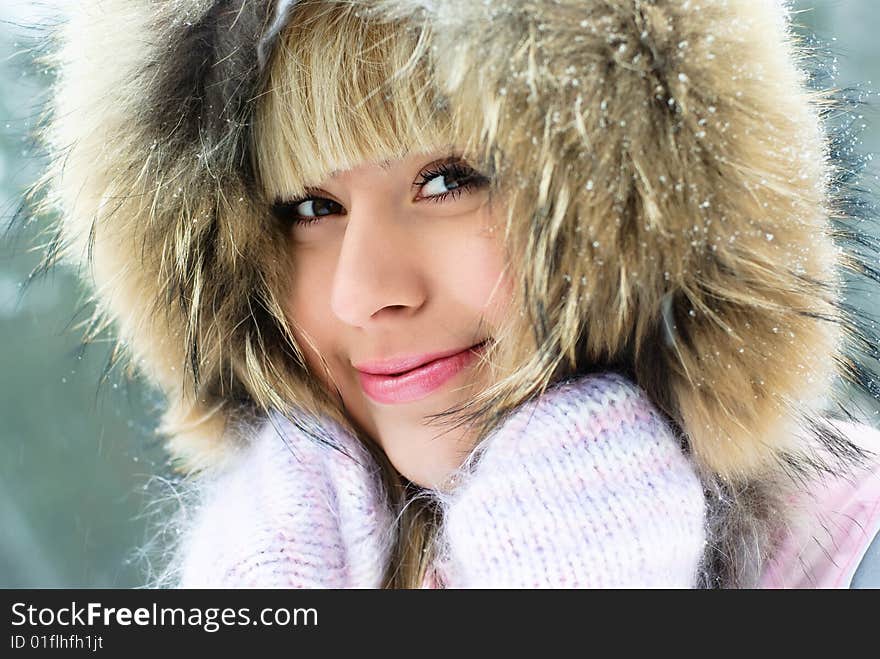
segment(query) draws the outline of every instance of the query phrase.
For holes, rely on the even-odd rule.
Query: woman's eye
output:
[[[299,224],[310,224],[318,221],[318,218],[329,215],[341,214],[343,210],[341,205],[333,200],[316,197],[312,197],[289,202],[276,202],[273,206],[273,213],[278,219]]]
[[[341,209],[340,205],[331,200],[319,198],[312,198],[297,203],[295,211],[298,216],[308,218],[312,217],[328,215],[336,213]]]
[[[454,176],[440,175],[431,179],[422,189],[427,196],[431,196],[441,194],[460,187],[460,183]]]
[[[420,197],[434,201],[441,201],[451,195],[455,198],[465,190],[472,188],[482,187],[490,183],[488,178],[460,162],[450,162],[434,166],[421,174],[417,184],[421,187]]]

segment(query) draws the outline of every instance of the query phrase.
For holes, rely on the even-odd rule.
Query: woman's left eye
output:
[[[420,198],[438,202],[443,200],[452,195],[454,199],[467,189],[482,187],[489,183],[489,178],[479,173],[460,162],[451,162],[438,164],[421,173],[416,183],[421,189]]]

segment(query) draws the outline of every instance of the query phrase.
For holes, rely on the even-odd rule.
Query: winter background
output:
[[[42,25],[56,23],[64,0],[4,0],[0,5],[0,280],[0,532],[0,587],[136,587],[146,582],[140,550],[151,536],[150,514],[153,488],[148,479],[168,473],[165,457],[154,433],[161,399],[139,380],[129,381],[119,368],[105,372],[111,345],[110,339],[86,347],[80,346],[80,324],[90,316],[84,291],[70,271],[59,268],[28,284],[27,277],[39,260],[40,222],[18,223],[7,231],[24,192],[42,166],[32,135],[52,74],[34,62],[32,51]],[[800,32],[820,38],[837,54],[837,87],[857,86],[867,92],[880,88],[880,14],[876,0],[794,0]],[[880,148],[880,99],[872,92],[868,106],[854,118],[862,128],[860,150],[876,154]],[[868,177],[876,184],[880,158],[874,158]],[[880,315],[880,301],[866,301],[872,313]]]

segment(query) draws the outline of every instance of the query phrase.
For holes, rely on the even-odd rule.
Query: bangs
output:
[[[364,162],[378,162],[453,144],[446,103],[433,84],[427,53],[428,28],[402,25],[370,18],[361,6],[360,12],[349,2],[302,2],[295,7],[269,62],[267,80],[256,114],[254,165],[268,199],[303,196],[306,188],[316,185],[336,171],[344,171]]]

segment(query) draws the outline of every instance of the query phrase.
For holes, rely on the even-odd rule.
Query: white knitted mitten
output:
[[[392,518],[377,464],[364,446],[332,420],[322,419],[321,426],[334,444],[346,450],[354,460],[312,439],[278,414],[272,416],[276,427],[266,421],[253,441],[222,472],[206,477],[201,486],[204,500],[196,515],[196,521],[184,542],[180,587],[331,588],[379,588],[390,556]]]
[[[672,432],[641,389],[620,374],[603,372],[549,388],[544,395],[514,411],[471,455],[457,472],[453,490],[437,493],[445,514],[436,564],[438,575],[447,588],[693,587],[705,542],[705,498],[697,474]]]

